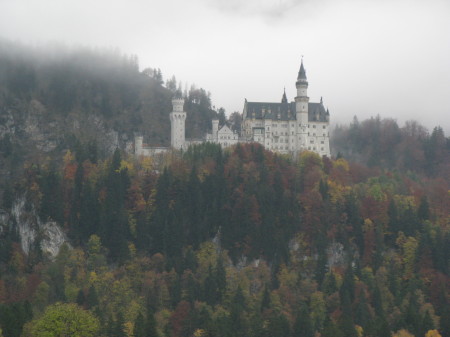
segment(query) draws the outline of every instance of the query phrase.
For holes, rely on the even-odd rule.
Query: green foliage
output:
[[[48,307],[43,316],[31,323],[27,336],[42,337],[61,337],[65,336],[84,337],[97,336],[99,329],[99,322],[92,314],[87,311],[85,311],[74,304],[68,304],[58,303]]]

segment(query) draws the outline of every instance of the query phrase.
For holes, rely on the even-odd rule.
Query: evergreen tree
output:
[[[422,196],[420,202],[417,212],[417,215],[419,219],[423,221],[425,220],[429,220],[430,218],[430,213],[428,200],[426,196]]]
[[[147,314],[147,318],[145,322],[145,328],[144,330],[145,332],[143,336],[148,337],[158,337],[158,334],[156,328],[156,322],[153,313],[149,311]]]
[[[78,292],[76,302],[80,307],[84,306],[85,302],[85,297],[83,289],[80,289]]]
[[[133,337],[147,337],[145,333],[145,322],[144,317],[140,311],[135,321],[133,332]]]
[[[314,331],[313,327],[307,306],[305,305],[307,304],[302,304],[300,308],[300,310],[296,317],[293,329],[293,337],[314,337]]]
[[[91,309],[98,305],[98,299],[97,292],[94,286],[92,284],[89,289],[86,301],[88,308]]]
[[[125,331],[125,321],[122,313],[120,311],[117,315],[116,320],[113,325],[113,328],[111,337],[127,337],[127,335]]]
[[[264,288],[263,295],[261,303],[261,311],[262,313],[265,309],[269,309],[271,304],[270,296],[270,292],[267,286],[267,284]]]

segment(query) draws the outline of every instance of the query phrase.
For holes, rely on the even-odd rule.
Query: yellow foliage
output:
[[[122,160],[120,164],[120,166],[119,171],[123,171],[123,170],[127,169],[129,173],[135,172],[134,171],[134,165],[130,162],[123,160]]]
[[[95,271],[91,271],[89,275],[89,284],[91,284],[91,285],[97,282],[98,280],[98,279],[97,275]]]
[[[340,169],[344,170],[345,172],[349,172],[349,166],[348,162],[344,159],[343,158],[339,158],[333,162],[333,168]]]
[[[393,334],[393,337],[413,337],[415,336],[408,331],[404,329],[402,329]]]
[[[440,333],[436,330],[430,330],[426,333],[425,337],[442,337]]]
[[[351,187],[342,185],[332,180],[328,180],[328,192],[330,197],[330,201],[334,204],[343,203],[345,200],[346,195],[351,191]]]
[[[148,171],[152,170],[153,164],[153,159],[150,157],[142,157],[140,162],[141,166],[144,171]]]
[[[400,212],[409,208],[415,208],[416,204],[415,202],[415,198],[413,196],[399,195],[395,195],[394,198],[395,203]]]
[[[133,323],[128,321],[124,323],[124,330],[127,336],[129,337],[133,337]]]
[[[374,225],[373,227],[373,221],[372,223],[371,219],[365,219],[364,222],[363,228],[364,232],[366,232],[373,229]]]
[[[130,258],[134,258],[136,255],[136,250],[137,252],[135,245],[133,243],[129,243],[128,246],[128,247]]]
[[[205,335],[205,330],[201,329],[196,329],[193,334],[193,337],[201,337]]]
[[[304,151],[300,153],[299,162],[300,169],[303,170],[308,166],[318,166],[321,168],[323,167],[323,163],[321,157],[317,154],[314,152],[308,151]]]
[[[74,162],[75,158],[73,154],[72,154],[70,150],[67,150],[67,151],[63,158],[64,164],[66,166],[70,163]]]
[[[358,335],[358,337],[362,337],[364,335],[363,332],[363,328],[361,326],[357,325],[356,324],[355,329]]]

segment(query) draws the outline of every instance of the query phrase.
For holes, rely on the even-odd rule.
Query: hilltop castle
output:
[[[205,142],[217,143],[224,147],[228,147],[238,143],[255,142],[262,144],[266,149],[284,154],[296,155],[300,151],[307,150],[315,152],[321,155],[330,156],[329,134],[329,111],[324,107],[322,99],[317,103],[310,103],[307,94],[308,82],[302,60],[296,83],[297,95],[294,102],[288,102],[285,91],[282,96],[281,103],[248,102],[245,100],[243,112],[243,120],[241,134],[234,132],[226,124],[219,128],[219,119],[212,120],[212,132],[206,135],[203,140],[186,140],[185,135],[185,128],[186,112],[184,112],[184,100],[179,94],[172,98],[173,110],[170,114],[171,128],[171,148],[186,150],[190,145]],[[165,152],[169,148],[157,148],[144,145],[142,137],[135,137],[135,154],[140,155],[150,155]]]

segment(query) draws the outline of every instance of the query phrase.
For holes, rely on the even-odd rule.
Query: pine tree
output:
[[[92,284],[89,289],[86,301],[88,308],[91,309],[98,305],[98,298],[96,290],[94,286]]]
[[[297,314],[293,329],[293,337],[314,337],[314,331],[309,313],[307,306],[303,303],[301,306],[299,313]]]
[[[133,332],[133,337],[146,337],[145,332],[145,324],[144,317],[140,311],[135,321]]]
[[[145,332],[143,336],[148,337],[158,337],[158,334],[156,328],[156,322],[154,316],[152,312],[148,312],[147,314],[147,318],[145,322],[145,328],[144,330]]]
[[[83,289],[80,289],[78,292],[76,302],[80,307],[84,306],[85,302],[85,297]]]

